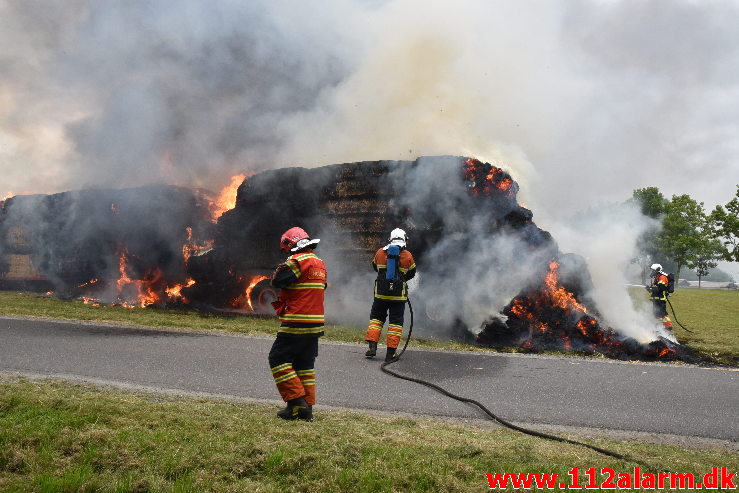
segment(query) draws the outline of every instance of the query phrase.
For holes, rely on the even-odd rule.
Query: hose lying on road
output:
[[[392,360],[384,362],[380,367],[382,371],[397,378],[417,383],[426,386],[435,390],[450,398],[466,403],[473,404],[479,408],[493,420],[506,427],[532,436],[538,437],[560,442],[583,446],[605,455],[620,459],[628,459],[624,455],[586,443],[532,430],[518,426],[499,417],[493,413],[479,401],[472,399],[456,395],[446,390],[439,386],[424,380],[405,376],[388,369],[387,366],[398,361],[405,351],[407,347],[411,337],[413,326],[413,312],[410,300],[408,300],[408,304],[410,312],[410,325],[407,339],[403,348]]]

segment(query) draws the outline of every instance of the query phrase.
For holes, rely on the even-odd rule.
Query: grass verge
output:
[[[50,380],[34,381],[0,378],[0,491],[71,491],[136,492],[152,491],[275,492],[450,492],[489,491],[485,473],[504,472],[557,472],[565,482],[570,468],[609,467],[618,472],[631,472],[636,463],[607,457],[585,448],[530,437],[504,429],[482,429],[419,418],[380,418],[349,412],[317,412],[316,422],[279,422],[274,416],[276,406],[227,402],[105,389]],[[739,466],[737,454],[723,449],[685,450],[674,446],[598,439],[590,442],[649,463],[653,474],[665,470],[703,475],[714,466],[726,466],[735,472]]]

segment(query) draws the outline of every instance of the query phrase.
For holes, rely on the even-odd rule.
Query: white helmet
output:
[[[391,232],[390,237],[390,242],[388,246],[392,245],[396,245],[400,247],[406,247],[407,237],[406,232],[400,228],[396,228]]]
[[[662,271],[662,267],[661,264],[654,263],[656,264],[652,264],[650,268],[653,271],[658,272]]]

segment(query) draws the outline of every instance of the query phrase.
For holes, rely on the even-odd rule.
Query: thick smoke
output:
[[[554,221],[542,226],[550,229],[563,251],[572,252],[582,255],[586,260],[593,281],[594,289],[589,295],[594,300],[605,323],[615,328],[623,334],[642,342],[653,340],[655,323],[650,306],[648,311],[638,311],[634,306],[631,298],[624,287],[628,282],[628,272],[641,268],[632,262],[636,253],[636,244],[640,235],[649,229],[657,226],[657,221],[643,215],[634,203],[601,203],[583,212],[561,221]]]
[[[257,170],[274,166],[273,156],[287,139],[275,127],[288,115],[314,108],[316,98],[346,76],[353,62],[348,54],[353,44],[343,29],[351,29],[351,11],[343,24],[335,23],[345,9],[336,1],[317,9],[301,2],[284,3],[227,1],[214,3],[186,1],[174,8],[166,1],[139,2],[87,1],[55,3],[35,2],[0,2],[0,64],[5,68],[0,86],[0,164],[5,175],[1,193],[29,191],[46,192],[93,186],[135,186],[160,182],[192,186],[221,186],[234,174],[245,169]]]
[[[623,200],[634,188],[658,184],[667,195],[687,192],[710,205],[734,194],[732,177],[739,176],[739,106],[739,41],[735,34],[739,8],[733,1],[695,2],[690,0],[507,2],[468,1],[431,3],[418,0],[325,2],[320,7],[302,2],[228,1],[212,3],[184,0],[175,8],[163,0],[128,2],[78,0],[53,3],[0,1],[0,165],[4,174],[0,194],[60,191],[88,186],[135,186],[154,182],[218,188],[235,172],[288,165],[314,165],[375,159],[407,159],[422,155],[473,154],[490,162],[503,154],[534,208],[558,206],[571,212],[585,207],[595,199]],[[562,197],[560,190],[577,183],[583,192]]]

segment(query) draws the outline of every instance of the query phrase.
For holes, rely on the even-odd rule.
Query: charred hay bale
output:
[[[2,227],[6,235],[15,228],[22,228],[30,244],[29,249],[43,274],[54,282],[58,289],[65,289],[96,278],[116,278],[121,251],[127,253],[131,277],[140,279],[150,270],[159,269],[169,278],[184,278],[185,273],[182,258],[182,246],[187,240],[187,227],[207,229],[202,223],[209,223],[207,204],[202,204],[191,190],[172,186],[154,186],[119,190],[81,190],[50,195],[14,197],[7,205]]]

